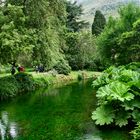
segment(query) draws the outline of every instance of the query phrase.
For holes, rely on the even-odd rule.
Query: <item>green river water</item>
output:
[[[96,100],[95,93],[91,86],[91,82],[80,82],[78,83],[74,83],[58,88],[53,88],[53,87],[46,89],[41,89],[35,92],[20,96],[15,99],[8,101],[0,103],[0,139],[3,140],[130,140],[128,132],[125,128],[121,129],[117,128],[110,128],[108,127],[104,128],[100,128],[95,125],[91,118],[91,113],[96,107]]]

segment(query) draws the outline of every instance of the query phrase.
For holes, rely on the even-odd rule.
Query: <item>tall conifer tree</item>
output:
[[[92,29],[92,34],[96,35],[97,36],[101,33],[104,28],[105,24],[106,24],[106,20],[104,16],[101,12],[102,11],[97,10],[95,13],[94,22],[93,20]]]

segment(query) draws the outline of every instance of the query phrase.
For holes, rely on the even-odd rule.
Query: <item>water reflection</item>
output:
[[[94,135],[96,136],[94,136],[90,134],[85,134],[87,135],[83,135],[85,136],[81,139],[84,140],[104,140],[99,136]]]
[[[8,113],[6,111],[2,111],[4,112],[1,112],[0,121],[0,134],[1,140],[13,139],[17,137],[17,124],[14,122],[10,122],[8,117]]]
[[[35,92],[35,94],[27,94],[19,97],[3,106],[0,102],[0,140],[58,140],[130,140],[127,136],[127,132],[118,129],[114,130],[106,128],[105,129],[97,128],[91,118],[91,113],[96,107],[96,102],[97,104],[96,98],[90,83],[85,83],[79,82],[81,83],[74,83],[70,85],[59,88],[49,88],[45,90],[43,89]],[[1,112],[1,109],[6,111]],[[12,120],[18,121],[16,122]]]

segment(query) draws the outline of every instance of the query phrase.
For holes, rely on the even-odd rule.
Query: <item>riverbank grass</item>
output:
[[[33,72],[23,73],[18,73],[14,75],[8,75],[7,77],[7,73],[4,77],[4,75],[0,76],[0,98],[1,100],[9,98],[14,97],[20,93],[24,93],[26,90],[26,92],[34,90],[38,88],[52,86],[60,86],[65,85],[72,82],[79,80],[90,78],[94,78],[101,74],[97,72],[85,71],[72,71],[69,75],[57,74],[56,75],[52,73],[37,73]],[[79,76],[83,78],[80,79],[78,78]]]
[[[57,85],[59,86],[67,84],[74,81],[87,79],[90,78],[95,78],[101,74],[100,72],[86,71],[73,71],[68,75],[59,74],[53,75],[55,74],[41,73],[37,73],[33,72],[31,73],[35,81],[39,81],[41,82],[42,80],[46,81],[47,85]],[[77,77],[81,76],[82,78],[80,79]]]

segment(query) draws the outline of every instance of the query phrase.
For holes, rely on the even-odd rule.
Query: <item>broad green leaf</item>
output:
[[[134,108],[139,108],[140,110],[140,98],[139,97],[135,97],[133,100],[124,102],[125,103],[121,106],[124,107],[126,111],[129,110],[134,110]]]
[[[104,75],[102,75],[96,82],[95,80],[95,85],[97,85],[98,89],[96,93],[98,93],[96,95],[98,99],[98,105],[101,105],[93,112],[92,117],[93,120],[96,120],[96,124],[103,125],[112,123],[112,122],[121,127],[127,125],[130,118],[137,122],[140,121],[140,73],[137,71],[130,69],[125,68],[125,66],[122,66],[117,68],[115,67],[111,67],[105,71],[104,70]],[[109,80],[104,80],[106,78]]]
[[[136,71],[140,68],[140,62],[133,62],[131,63],[130,63],[124,67],[128,68],[126,69],[130,69]]]
[[[121,71],[120,75],[119,80],[124,82],[137,81],[139,80],[140,76],[140,74],[138,72],[130,70],[124,70],[122,71]]]
[[[97,110],[93,112],[92,115],[92,119],[97,121],[95,122],[97,125],[101,125],[110,124],[114,121],[113,120],[115,117],[114,111],[112,107],[107,105],[105,106],[106,105],[102,106],[101,106],[96,109]]]
[[[133,138],[133,140],[140,140],[140,122],[138,122],[136,127],[135,128],[135,129],[130,132],[132,134]]]
[[[132,101],[123,102],[125,103],[120,106],[124,107],[125,111],[131,110],[135,109],[134,108],[133,104],[134,100],[130,100]]]
[[[109,83],[109,81],[110,81],[108,77],[109,75],[106,73],[103,74],[97,78],[97,79],[93,81],[92,86],[95,88],[100,88],[98,87],[103,86]]]
[[[140,122],[140,110],[136,109],[132,112],[132,116],[134,120],[134,121],[139,122]]]
[[[113,82],[103,87],[99,88],[98,92],[97,90],[97,95],[95,95],[99,98],[105,98],[105,97],[109,100],[118,100],[122,102],[126,101],[124,100],[128,100],[128,101],[133,99],[134,97],[134,95],[133,94],[128,92],[130,90],[129,86],[128,86],[121,82],[117,81]]]
[[[119,110],[119,113],[118,111],[115,117],[115,124],[121,127],[127,125],[128,124],[128,120],[131,116],[131,114],[127,112],[124,111],[126,110]]]

